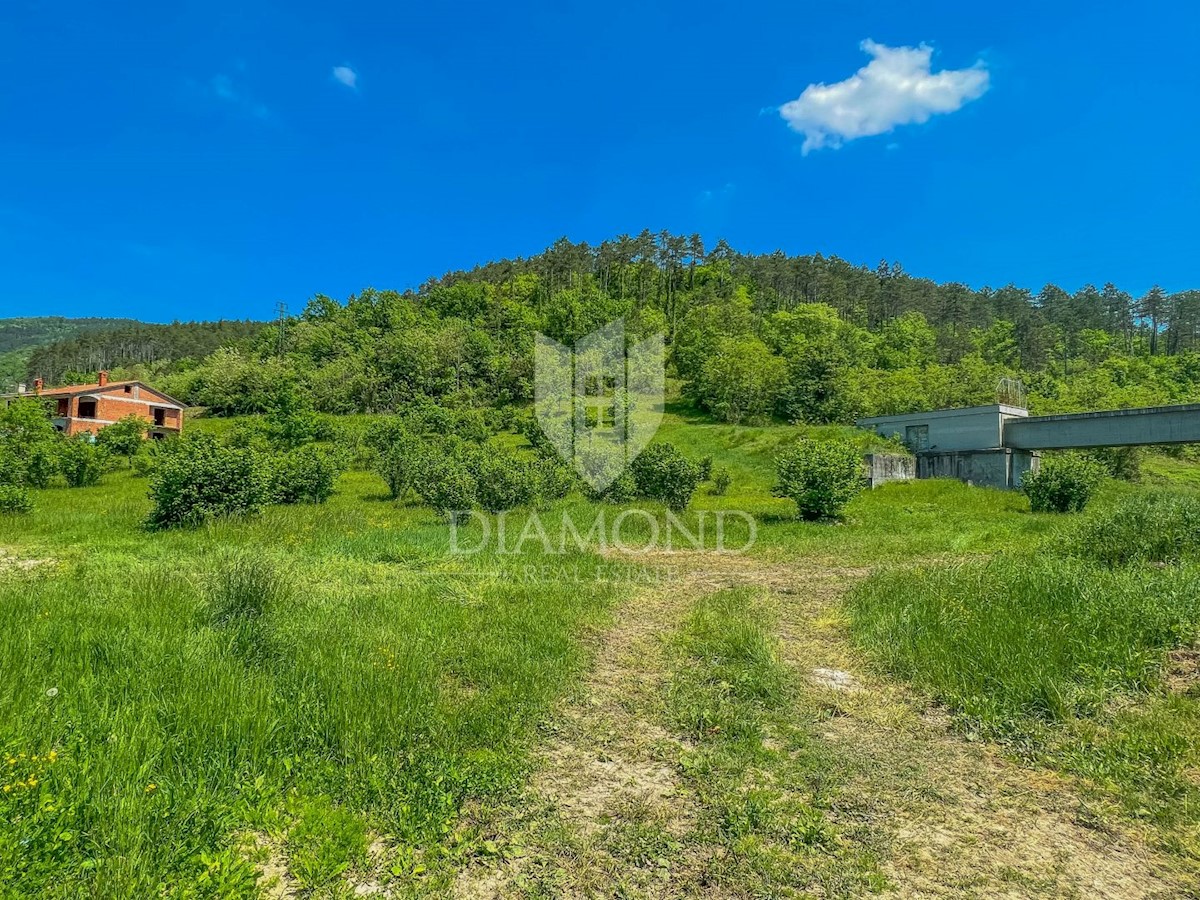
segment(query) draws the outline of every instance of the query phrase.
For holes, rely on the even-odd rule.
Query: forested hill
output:
[[[49,317],[19,317],[0,319],[0,390],[9,390],[17,383],[26,380],[29,357],[35,348],[60,340],[66,339],[85,331],[134,325],[137,321],[123,318],[69,318],[53,316]]]
[[[322,412],[393,411],[421,398],[474,406],[530,401],[534,335],[540,331],[566,344],[621,316],[631,337],[667,334],[670,370],[695,402],[723,421],[848,421],[859,415],[993,402],[1000,378],[1015,375],[1027,384],[1031,409],[1049,412],[1200,400],[1200,290],[1170,294],[1157,288],[1136,297],[1112,284],[1085,287],[1072,293],[1050,284],[1035,291],[1011,285],[979,289],[909,276],[898,263],[860,267],[834,257],[741,254],[722,242],[706,248],[699,238],[645,233],[592,246],[561,240],[538,256],[491,263],[429,280],[414,292],[366,290],[341,302],[319,295],[279,333],[275,324],[226,323],[233,333],[203,332],[203,342],[176,325],[179,342],[161,349],[132,329],[126,346],[106,334],[102,349],[89,356],[90,336],[40,350],[35,362],[49,372],[137,361],[173,395],[222,413],[268,410],[282,396],[301,396]],[[221,345],[202,365],[156,366],[161,354],[195,359]]]
[[[203,360],[221,347],[249,346],[263,326],[261,322],[230,320],[209,322],[176,322],[169,324],[149,324],[132,321],[121,322],[115,327],[83,331],[71,337],[36,348],[29,357],[24,378],[42,377],[49,384],[88,380],[100,369],[117,370],[135,369],[138,376],[148,378],[159,377]]]

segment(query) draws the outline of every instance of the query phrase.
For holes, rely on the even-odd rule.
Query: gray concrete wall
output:
[[[1003,448],[987,450],[940,452],[935,451],[917,454],[917,477],[922,478],[954,478],[972,485],[1004,489],[1017,489],[1027,471],[1036,471],[1038,464],[1038,455],[1025,451]]]
[[[911,456],[895,454],[872,453],[865,456],[868,485],[873,488],[888,482],[911,480],[916,477],[916,459]]]
[[[1146,408],[1063,415],[1031,417],[1007,421],[1004,426],[1003,443],[1005,447],[1026,450],[1059,449],[1200,442],[1200,404]]]
[[[907,429],[911,426],[926,426],[928,430],[928,445],[924,448],[909,447],[914,450],[945,451],[976,450],[1002,447],[1002,430],[1006,421],[1024,417],[1028,413],[1020,408],[996,404],[986,406],[859,419],[857,425],[868,428],[885,437],[898,436],[902,441],[907,439]]]

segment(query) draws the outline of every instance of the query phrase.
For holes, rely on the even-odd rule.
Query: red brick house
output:
[[[139,381],[109,382],[107,372],[100,371],[97,383],[44,389],[40,379],[35,381],[33,391],[4,395],[7,401],[21,397],[36,397],[53,403],[50,410],[55,428],[64,434],[94,433],[132,414],[136,414],[148,422],[148,437],[155,438],[181,434],[183,425],[183,406],[173,398]]]

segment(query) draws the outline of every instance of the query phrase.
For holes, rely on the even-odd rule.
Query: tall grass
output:
[[[1162,491],[1153,491],[1133,495],[1109,507],[1091,514],[1061,531],[1048,547],[1050,551],[1094,561],[1110,567],[1135,563],[1175,563],[1200,557],[1200,496]]]
[[[247,829],[294,837],[299,866],[313,885],[330,876],[333,855],[366,826],[406,846],[435,846],[450,830],[464,803],[501,795],[522,779],[533,727],[583,660],[577,633],[604,613],[617,588],[590,577],[601,561],[586,552],[566,556],[576,580],[523,577],[534,546],[519,560],[487,553],[465,560],[449,555],[447,527],[426,511],[374,500],[375,480],[356,472],[327,506],[271,509],[258,518],[163,534],[143,531],[145,483],[118,473],[95,488],[40,492],[37,509],[23,522],[0,522],[0,541],[25,556],[54,556],[44,567],[0,574],[0,762],[9,791],[0,793],[0,897],[251,896],[254,871],[237,837]]]
[[[1002,728],[1017,725],[1024,716],[1057,721],[1094,712],[1118,692],[1145,692],[1155,689],[1167,650],[1192,641],[1200,619],[1200,574],[1194,571],[1106,571],[1086,564],[1045,556],[1006,556],[984,563],[893,572],[870,579],[850,595],[848,602],[857,642],[888,671],[911,681],[982,724]]]

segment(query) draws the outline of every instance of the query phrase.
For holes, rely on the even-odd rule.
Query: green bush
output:
[[[473,443],[482,443],[492,436],[484,410],[472,408],[455,408],[442,405],[426,397],[422,397],[410,404],[404,411],[402,418],[408,430],[420,435],[441,436],[454,436]]]
[[[54,475],[59,473],[61,466],[61,438],[57,436],[53,440],[39,441],[29,447],[25,455],[25,482],[29,487],[44,488],[48,487]]]
[[[713,472],[711,493],[715,496],[723,496],[727,491],[732,481],[731,475],[726,467],[719,467]]]
[[[804,439],[784,451],[776,458],[777,482],[773,491],[774,495],[790,499],[796,503],[798,516],[806,520],[834,519],[840,516],[846,504],[861,492],[865,485],[860,453],[847,442],[830,440],[820,442]]]
[[[388,485],[389,495],[394,499],[402,499],[415,484],[425,464],[427,451],[424,441],[409,430],[405,423],[393,416],[373,424],[364,439],[369,450],[372,469],[380,475]]]
[[[636,486],[638,495],[649,499],[664,502],[671,510],[680,511],[686,509],[697,486],[701,480],[700,466],[688,460],[670,443],[652,444],[640,453],[629,466],[629,472]]]
[[[579,484],[579,480],[574,470],[570,467],[564,464],[557,458],[544,457],[539,459],[534,466],[534,470],[540,476],[539,501],[544,502],[561,499],[570,494]]]
[[[93,440],[93,435],[81,434],[62,442],[59,454],[61,471],[70,487],[85,487],[95,485],[105,471],[109,458],[108,450]]]
[[[493,513],[536,502],[542,487],[542,479],[537,467],[511,452],[484,447],[473,469],[477,486],[476,498],[481,508]]]
[[[1136,446],[1130,447],[1119,447],[1099,448],[1088,451],[1087,456],[1104,466],[1107,475],[1117,479],[1132,482],[1139,482],[1141,478],[1141,466],[1144,453],[1144,448]]]
[[[1094,460],[1076,453],[1065,453],[1043,459],[1038,470],[1027,474],[1022,481],[1022,488],[1029,498],[1033,512],[1078,512],[1084,508],[1100,485],[1105,475],[1105,467]]]
[[[63,439],[54,429],[42,402],[34,398],[25,397],[16,400],[4,407],[0,407],[0,484],[20,484],[44,489],[59,470],[59,453]]]
[[[284,504],[301,503],[323,503],[333,494],[335,481],[340,473],[340,468],[332,453],[309,443],[294,449],[275,458],[272,473],[274,502]]]
[[[157,460],[157,455],[147,448],[136,454],[130,461],[130,467],[134,476],[140,478],[148,477],[153,473]]]
[[[557,456],[558,451],[543,430],[535,415],[529,412],[525,412],[514,416],[513,427],[515,432],[525,437],[533,449],[541,455],[550,457]]]
[[[1200,556],[1200,497],[1164,492],[1136,495],[1079,521],[1073,528],[1056,536],[1051,548],[1075,557],[1094,561],[1110,567],[1134,563],[1171,563]]]
[[[0,484],[7,485],[16,485],[23,486],[27,484],[27,467],[26,462],[12,445],[0,443]]]
[[[467,465],[456,455],[439,455],[424,467],[420,481],[416,485],[417,492],[428,505],[443,515],[453,518],[459,513],[473,508],[477,499],[477,481]]]
[[[223,445],[209,434],[195,434],[173,442],[170,450],[162,455],[151,480],[150,497],[154,505],[147,523],[152,529],[197,525],[215,517],[258,513],[272,498],[272,479],[262,456],[254,450]]]
[[[102,429],[96,436],[96,442],[112,454],[125,457],[129,465],[142,446],[148,429],[148,422],[134,413]]]
[[[605,490],[596,495],[596,499],[615,504],[627,503],[637,498],[638,494],[638,487],[632,475],[626,470],[621,473]]]
[[[0,513],[25,513],[30,512],[33,506],[29,491],[24,485],[16,484],[0,484]]]

